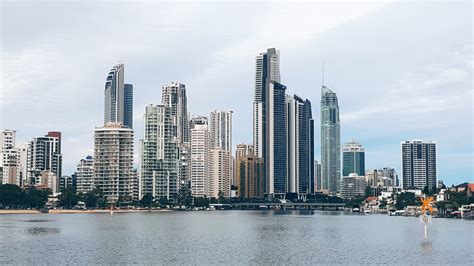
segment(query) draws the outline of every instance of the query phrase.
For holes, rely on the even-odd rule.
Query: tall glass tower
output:
[[[133,110],[133,85],[129,84],[124,84],[124,64],[120,63],[112,67],[107,76],[104,94],[104,125],[110,122],[115,123],[121,123],[126,128],[132,128]]]
[[[253,108],[253,140],[255,155],[260,158],[263,158],[265,170],[265,194],[276,194],[285,193],[287,185],[286,155],[286,120],[285,97],[286,86],[280,84],[280,67],[279,52],[274,48],[270,48],[265,52],[259,54],[256,58],[255,90]]]
[[[349,176],[351,173],[355,173],[359,176],[365,176],[365,153],[364,148],[361,144],[354,140],[352,140],[344,145],[343,150],[343,177]]]
[[[321,164],[322,180],[321,188],[330,192],[336,192],[340,191],[341,168],[340,157],[340,125],[338,100],[336,94],[325,86],[323,84],[321,91]]]

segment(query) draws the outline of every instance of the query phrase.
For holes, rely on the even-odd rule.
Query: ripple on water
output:
[[[31,235],[39,235],[39,236],[43,235],[58,234],[60,233],[60,229],[58,228],[39,227],[31,227],[26,229],[26,232]]]
[[[17,221],[25,222],[40,223],[47,222],[51,222],[55,220],[49,219],[29,219],[27,220],[19,220]]]

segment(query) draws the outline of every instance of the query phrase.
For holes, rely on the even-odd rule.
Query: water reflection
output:
[[[60,229],[58,228],[37,227],[31,227],[26,229],[26,232],[31,235],[45,235],[54,234],[58,234],[60,233]]]
[[[49,219],[30,219],[28,220],[18,220],[16,221],[24,222],[39,223],[49,222],[53,222],[55,220]]]
[[[420,242],[421,249],[423,252],[423,254],[430,254],[432,251],[432,242],[427,240],[425,240]]]

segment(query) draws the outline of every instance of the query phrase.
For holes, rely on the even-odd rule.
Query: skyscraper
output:
[[[321,154],[322,184],[321,188],[330,192],[336,192],[340,191],[341,168],[340,163],[340,132],[339,109],[337,95],[324,85],[322,86],[321,95]]]
[[[165,198],[168,200],[173,200],[177,194],[178,188],[178,182],[179,164],[177,140],[173,135],[173,118],[171,115],[171,108],[163,105],[150,105],[146,107],[144,118],[145,124],[144,139],[140,140],[140,188],[139,199],[146,195],[151,195],[156,199]]]
[[[211,112],[209,120],[210,138],[210,180],[214,183],[210,186],[213,188],[212,196],[217,197],[219,192],[223,192],[225,197],[230,197],[230,187],[233,175],[232,142],[232,111],[225,110],[217,111],[218,110]]]
[[[280,194],[285,194],[287,191],[287,138],[286,117],[285,98],[286,86],[273,81],[269,83],[267,96],[266,109],[265,143],[264,146],[265,150],[263,159],[264,159],[266,182],[266,193],[271,195]]]
[[[185,84],[175,81],[170,84],[162,86],[162,104],[166,106],[170,107],[170,113],[173,118],[173,122],[175,127],[175,135],[180,143],[185,143],[189,142],[189,125],[187,109],[187,104],[186,89]]]
[[[61,132],[48,132],[48,134],[43,137],[38,137],[33,139],[29,142],[27,155],[28,171],[27,183],[34,185],[41,185],[41,176],[43,171],[51,171],[57,179],[62,176],[62,165],[61,142]]]
[[[352,173],[356,173],[359,176],[365,176],[365,153],[364,148],[361,144],[354,140],[351,140],[344,145],[342,149],[343,153],[343,176],[348,176]]]
[[[124,84],[124,64],[120,63],[113,66],[109,72],[106,81],[104,95],[104,125],[110,122],[115,123],[121,123],[125,127],[132,128],[133,124],[133,85],[129,84]]]
[[[311,105],[309,100],[304,100],[296,95],[294,96],[286,95],[287,113],[287,160],[288,182],[287,192],[296,193],[310,193],[314,192],[314,123],[312,118]]]
[[[420,189],[424,189],[426,186],[430,191],[436,186],[437,178],[437,165],[436,142],[432,141],[414,140],[410,141],[405,141],[401,142],[402,176],[402,182],[403,189],[413,188]]]
[[[228,151],[232,154],[232,117],[233,111],[225,110],[216,110],[211,112],[209,120],[210,136],[210,144],[212,148],[220,148]]]
[[[96,187],[102,190],[109,203],[115,203],[121,197],[132,199],[132,178],[133,156],[133,130],[125,127],[120,123],[108,123],[102,127],[95,129],[94,144],[94,182]]]
[[[253,108],[253,142],[256,156],[263,159],[263,163],[265,168],[265,193],[269,195],[280,195],[286,193],[288,189],[287,168],[287,148],[286,111],[285,98],[286,86],[281,84],[279,51],[274,48],[270,48],[264,53],[259,54],[256,58],[256,69],[255,90]]]
[[[190,169],[191,189],[193,197],[199,197],[210,196],[209,163],[209,146],[210,148],[209,139],[208,119],[204,116],[195,116],[191,119],[190,140]]]
[[[265,142],[267,137],[265,133],[266,131],[266,111],[267,105],[269,84],[273,81],[280,83],[279,51],[274,48],[270,48],[264,53],[260,53],[256,58],[256,68],[255,87],[253,109],[253,142],[256,157],[265,158]]]
[[[218,198],[221,191],[226,198],[230,197],[231,165],[232,161],[230,151],[219,148],[211,148],[209,156],[209,192],[208,196]]]

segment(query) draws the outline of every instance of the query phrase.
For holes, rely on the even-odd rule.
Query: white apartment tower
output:
[[[1,132],[0,139],[0,169],[1,173],[0,184],[14,184],[20,186],[22,185],[21,178],[22,177],[21,170],[21,162],[20,149],[16,148],[16,131],[6,129]]]
[[[220,148],[228,151],[232,154],[232,117],[233,111],[225,110],[220,111],[216,110],[216,111],[211,112],[209,121],[210,135],[210,144],[212,148]]]
[[[62,175],[62,165],[61,142],[61,132],[48,132],[48,134],[43,137],[39,137],[35,138],[29,142],[28,151],[28,157],[27,161],[28,167],[28,174],[27,179],[24,183],[35,185],[46,185],[41,183],[43,179],[41,177],[43,171],[50,171],[59,179]]]
[[[212,182],[220,184],[217,189],[215,184],[211,186],[214,187],[212,194],[213,196],[217,196],[218,192],[222,191],[226,197],[230,197],[230,188],[233,178],[233,169],[232,146],[232,117],[233,111],[227,110],[222,110],[220,111],[216,110],[210,113],[210,145],[211,151],[210,158],[211,162],[210,169],[210,178]]]
[[[169,200],[173,200],[178,190],[178,178],[179,168],[178,145],[177,140],[173,134],[173,118],[170,107],[163,105],[150,105],[146,107],[144,118],[145,123],[144,138],[140,140],[140,186],[139,199],[146,195],[151,195],[156,199],[165,198]]]
[[[207,117],[201,116],[196,116],[191,119],[190,140],[190,174],[192,195],[195,197],[199,197],[210,196],[209,159],[210,150],[208,121]]]
[[[85,158],[80,160],[79,164],[77,166],[76,179],[77,177],[77,192],[80,193],[86,193],[95,189],[94,178],[94,161],[92,156],[88,156]]]
[[[102,190],[109,203],[115,203],[120,196],[132,198],[132,179],[133,157],[133,130],[129,128],[125,128],[121,123],[108,123],[102,127],[95,129],[94,144],[94,182],[96,187]]]

